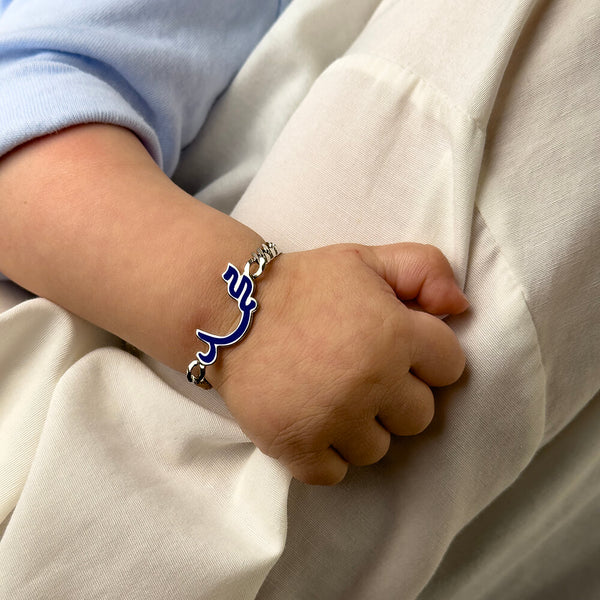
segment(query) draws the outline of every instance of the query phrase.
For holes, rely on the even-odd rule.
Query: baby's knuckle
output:
[[[463,373],[466,365],[466,358],[462,349],[457,342],[456,346],[448,356],[445,361],[444,367],[441,371],[442,376],[439,385],[442,386],[450,385],[459,380]]]
[[[343,480],[346,474],[348,469],[347,465],[339,465],[334,468],[328,465],[318,463],[316,457],[312,456],[313,460],[308,462],[300,460],[289,465],[288,467],[293,476],[301,482],[311,485],[323,485],[328,486],[335,485]]]
[[[357,466],[366,466],[374,464],[383,459],[386,455],[388,453],[391,441],[391,436],[389,435],[381,441],[372,445],[367,449],[355,460],[351,462]]]
[[[316,424],[316,418],[312,415],[305,415],[298,417],[271,434],[271,437],[263,451],[270,456],[277,458],[293,455],[299,457],[310,455],[315,444],[315,437],[317,433]]]
[[[445,262],[446,260],[445,256],[441,250],[437,247],[431,244],[423,244],[423,250],[427,258],[432,262]]]
[[[415,413],[412,425],[413,425],[413,434],[418,434],[424,431],[431,423],[434,417],[435,411],[435,407],[433,397],[433,393],[431,393],[431,398],[429,398],[425,401],[420,402],[418,409]]]
[[[388,428],[391,432],[397,435],[408,436],[416,435],[424,431],[430,424],[433,419],[435,410],[434,397],[432,390],[427,386],[423,386],[414,397],[407,399],[399,413],[395,414],[393,420]]]
[[[464,352],[460,346],[459,346],[454,356],[454,368],[452,383],[456,382],[462,375],[465,369],[466,365],[466,357]]]

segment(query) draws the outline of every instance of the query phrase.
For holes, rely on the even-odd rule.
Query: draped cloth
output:
[[[43,299],[28,299],[8,281],[0,284],[0,440],[0,598],[231,598],[458,599],[590,598],[600,594],[600,443],[596,432],[600,424],[600,245],[600,1],[532,0],[442,2],[438,0],[295,0],[253,53],[182,158],[175,180],[202,200],[227,211],[288,252],[344,241],[374,244],[414,241],[436,244],[447,255],[472,305],[466,314],[448,319],[467,353],[467,371],[455,385],[436,391],[436,417],[421,436],[394,439],[388,456],[375,466],[351,469],[344,483],[328,489],[295,483],[277,462],[261,454],[243,435],[215,391],[200,390],[149,357],[131,355],[118,340]]]

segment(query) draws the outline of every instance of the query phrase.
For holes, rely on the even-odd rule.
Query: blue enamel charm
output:
[[[236,300],[241,314],[240,322],[233,332],[225,336],[217,336],[198,329],[195,331],[198,338],[208,344],[209,348],[205,353],[199,352],[196,355],[199,362],[207,366],[213,364],[217,357],[217,351],[220,346],[228,346],[236,343],[245,335],[251,324],[253,312],[258,308],[258,303],[252,296],[254,289],[254,283],[251,277],[245,273],[241,274],[235,266],[229,263],[222,277],[226,281],[229,295]]]

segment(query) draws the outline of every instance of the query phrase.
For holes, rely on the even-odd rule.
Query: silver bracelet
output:
[[[281,253],[273,242],[266,242],[258,249],[247,262],[241,274],[233,264],[229,263],[222,275],[223,280],[227,283],[227,290],[230,297],[237,301],[241,316],[238,326],[230,334],[223,336],[214,335],[199,329],[196,330],[196,336],[210,347],[206,352],[198,352],[195,360],[188,365],[187,372],[187,380],[204,389],[208,389],[212,387],[205,377],[206,367],[216,362],[218,347],[233,345],[244,337],[251,325],[253,313],[257,310],[258,306],[256,299],[252,297],[254,290],[254,280],[262,274],[267,264]],[[252,272],[253,265],[257,265]]]

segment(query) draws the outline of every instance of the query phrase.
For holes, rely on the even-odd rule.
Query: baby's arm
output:
[[[371,464],[387,452],[391,434],[416,434],[428,425],[434,411],[430,386],[447,385],[460,377],[465,360],[453,332],[441,321],[427,313],[410,310],[397,299],[414,299],[429,313],[461,313],[468,305],[454,282],[450,266],[439,252],[428,246],[402,244],[376,248],[354,245],[332,246],[308,252],[285,254],[274,260],[257,283],[256,296],[261,308],[246,339],[220,352],[218,362],[208,368],[207,376],[223,397],[243,429],[262,451],[281,460],[299,480],[314,483],[334,483],[343,478],[349,464]],[[203,346],[194,335],[196,328],[222,334],[232,331],[240,315],[233,301],[227,296],[221,275],[228,261],[240,268],[263,241],[256,232],[187,195],[164,175],[135,136],[127,130],[109,125],[81,125],[26,144],[0,160],[0,270],[18,283],[119,336],[175,369],[183,370]]]

